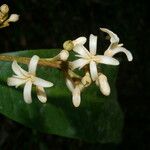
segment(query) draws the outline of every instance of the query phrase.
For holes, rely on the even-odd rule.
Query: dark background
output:
[[[0,52],[16,51],[18,50],[52,48],[61,48],[63,41],[70,39],[74,39],[82,35],[87,36],[91,33],[103,35],[99,31],[99,27],[106,27],[117,33],[126,48],[130,50],[133,54],[134,58],[133,62],[127,62],[125,55],[117,55],[120,60],[122,58],[117,81],[118,95],[118,100],[125,116],[125,123],[123,131],[123,141],[118,145],[109,144],[109,145],[92,144],[82,141],[64,138],[57,136],[47,135],[31,129],[29,129],[0,115],[0,150],[11,149],[15,150],[20,149],[35,149],[46,150],[50,149],[55,150],[66,150],[87,149],[91,150],[100,149],[122,149],[127,150],[131,149],[148,150],[150,147],[149,143],[150,131],[150,106],[149,91],[147,87],[149,87],[150,60],[149,55],[149,39],[150,31],[149,27],[145,22],[149,19],[145,16],[149,13],[147,3],[139,0],[133,1],[113,0],[78,0],[74,1],[56,0],[23,0],[25,1],[17,0],[0,0],[0,4],[6,3],[10,5],[11,12],[20,14],[20,20],[16,23],[10,25],[12,26],[0,30]],[[104,47],[102,43],[100,47]]]

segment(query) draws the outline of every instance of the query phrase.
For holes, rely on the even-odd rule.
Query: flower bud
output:
[[[9,12],[9,8],[7,4],[3,4],[0,8],[0,11],[4,14],[8,13]]]
[[[8,22],[15,22],[19,20],[19,15],[15,14],[11,14],[8,20]]]
[[[86,74],[82,79],[81,81],[84,86],[86,87],[90,85],[92,81],[89,73],[86,73]]]
[[[66,61],[67,60],[69,56],[69,52],[66,50],[62,50],[59,55],[60,59],[64,61]]]
[[[73,94],[72,102],[73,100],[73,104],[75,107],[79,107],[79,106],[81,102],[81,95],[80,91],[81,93],[79,86],[76,86],[74,90],[73,91],[72,96]]]
[[[110,95],[110,88],[107,78],[104,74],[100,74],[97,81],[99,81],[95,83],[99,86],[101,92],[106,96]]]

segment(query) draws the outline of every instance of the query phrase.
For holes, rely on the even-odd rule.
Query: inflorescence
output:
[[[61,50],[59,54],[52,58],[41,58],[35,55],[30,59],[28,67],[28,71],[24,70],[18,65],[17,60],[13,59],[12,70],[16,74],[8,78],[7,82],[9,86],[15,86],[16,88],[21,85],[24,85],[24,89],[23,93],[24,97],[24,101],[28,104],[32,102],[31,89],[32,91],[32,85],[35,85],[38,99],[43,103],[47,102],[47,97],[44,88],[52,87],[54,85],[52,82],[44,80],[36,76],[36,72],[38,64],[45,66],[51,66],[55,68],[59,68],[56,64],[66,63],[67,68],[61,68],[60,64],[59,69],[64,73],[65,77],[66,84],[68,88],[72,94],[72,101],[74,106],[77,107],[81,104],[81,92],[91,85],[94,82],[99,88],[101,93],[106,96],[110,95],[111,91],[108,81],[107,77],[101,72],[97,66],[100,64],[112,65],[116,66],[119,65],[119,61],[113,57],[116,53],[122,52],[126,54],[128,61],[132,61],[133,58],[131,52],[124,48],[123,44],[119,44],[119,37],[114,33],[108,29],[104,28],[100,28],[100,30],[108,34],[110,40],[110,44],[106,50],[103,55],[97,55],[97,36],[91,34],[89,37],[89,50],[84,46],[87,41],[87,37],[80,37],[74,40],[69,40],[63,43],[63,50]],[[8,13],[9,9],[7,5],[5,4],[0,7],[0,28],[8,26],[10,21],[18,21],[18,15],[12,14],[8,19]],[[73,51],[77,59],[72,61],[68,61],[69,55],[71,51]],[[83,78],[73,71],[76,69],[83,70],[84,74]],[[4,58],[1,54],[0,60],[9,61],[6,55]],[[22,61],[24,64],[25,57]]]
[[[9,17],[9,9],[8,5],[4,4],[0,7],[0,28],[6,27],[9,26],[10,21],[11,22],[15,22],[19,20],[19,15],[17,14],[11,14]]]

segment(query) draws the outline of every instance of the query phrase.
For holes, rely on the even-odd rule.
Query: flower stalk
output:
[[[16,56],[4,55],[0,55],[0,61],[4,61],[13,62],[15,60],[19,63],[25,64],[29,64],[29,63],[31,59],[32,58],[24,57]],[[39,66],[42,66],[56,68],[61,69],[61,67],[62,61],[53,61],[45,59],[41,59],[41,57],[38,63]]]

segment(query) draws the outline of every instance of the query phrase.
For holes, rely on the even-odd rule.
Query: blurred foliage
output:
[[[136,147],[136,149],[143,150],[148,149],[149,141],[146,136],[150,134],[150,112],[149,108],[150,104],[149,98],[150,96],[148,87],[150,82],[149,77],[150,70],[149,51],[149,40],[150,30],[147,23],[148,17],[148,5],[146,1],[138,0],[134,1],[134,0],[129,1],[117,0],[113,1],[109,0],[78,0],[74,1],[48,0],[28,0],[24,1],[10,0],[1,0],[0,4],[7,2],[10,6],[12,12],[20,14],[20,21],[11,25],[11,26],[0,31],[0,47],[1,53],[9,51],[14,51],[22,49],[60,48],[62,47],[62,42],[67,39],[74,39],[80,35],[87,36],[91,33],[99,34],[103,37],[102,33],[99,33],[99,27],[106,27],[117,33],[123,43],[134,55],[134,60],[132,63],[128,63],[124,55],[120,55],[116,56],[121,60],[123,58],[119,73],[117,84],[119,102],[125,114],[125,121],[122,144],[120,145],[122,149],[132,149]],[[60,138],[55,136],[45,135],[36,132],[36,134],[29,129],[15,123],[1,116],[0,135],[0,141],[1,149],[9,149],[13,146],[15,148],[19,142],[24,146],[25,144],[28,148],[33,149],[31,145],[39,147],[38,149],[44,150],[44,147],[54,149],[67,149],[71,150],[76,149],[100,149],[101,146],[97,144],[92,145],[81,141]],[[112,147],[117,148],[114,146],[110,146],[105,145],[106,149],[110,149]],[[14,133],[19,135],[17,140],[13,136]],[[41,142],[44,143],[41,147],[39,146]],[[45,136],[48,140],[44,140]]]

